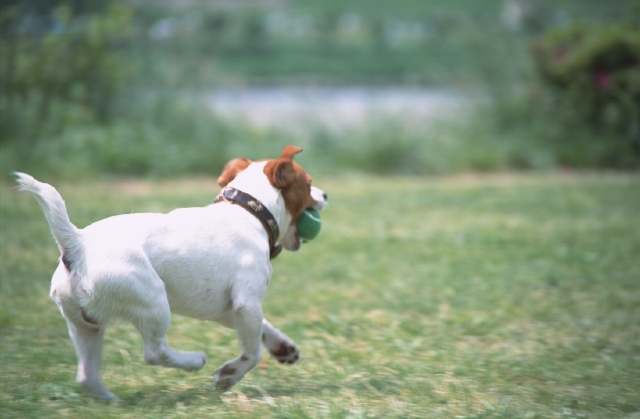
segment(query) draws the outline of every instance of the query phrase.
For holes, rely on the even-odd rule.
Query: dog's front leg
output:
[[[216,372],[214,379],[216,388],[221,391],[225,391],[229,389],[239,381],[246,373],[257,365],[261,358],[262,352],[261,338],[263,313],[262,315],[261,301],[251,301],[247,302],[237,299],[234,303],[232,318],[233,326],[237,333],[240,343],[242,351],[240,356],[226,363],[220,368]]]
[[[268,320],[262,319],[262,342],[271,355],[279,362],[283,364],[294,364],[300,361],[301,357],[299,350],[293,340],[276,328]],[[214,320],[219,324],[230,329],[236,329],[233,313],[227,315]]]
[[[279,363],[286,364],[295,364],[301,359],[300,354],[298,349],[294,342],[287,336],[265,319],[263,319],[262,340],[264,345],[270,353]]]

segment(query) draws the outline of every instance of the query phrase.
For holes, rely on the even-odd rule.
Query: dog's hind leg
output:
[[[147,304],[145,308],[137,307],[135,315],[132,319],[134,324],[142,336],[144,348],[144,357],[145,361],[152,365],[161,365],[166,367],[179,368],[188,371],[193,371],[200,370],[204,365],[206,361],[206,355],[201,352],[182,352],[172,349],[169,345],[166,338],[166,333],[170,324],[170,308],[165,294],[153,297],[153,304]]]
[[[55,302],[66,321],[69,334],[75,348],[78,361],[76,380],[87,392],[98,398],[109,400],[119,400],[116,396],[107,390],[102,382],[101,375],[102,351],[104,334],[106,329],[106,322],[100,322],[88,315],[84,308],[80,306],[71,289],[71,280],[64,264],[60,263],[52,279],[51,296]]]
[[[78,360],[78,367],[76,381],[88,392],[97,398],[114,401],[119,399],[106,389],[101,378],[101,368],[103,339],[105,331],[105,327],[92,327],[77,321],[75,323],[67,318],[67,322],[69,333],[75,347]]]

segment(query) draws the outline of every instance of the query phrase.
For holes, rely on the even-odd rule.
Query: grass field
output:
[[[168,339],[177,350],[205,350],[209,360],[202,372],[190,373],[149,366],[142,361],[141,339],[130,324],[113,325],[107,332],[103,369],[106,385],[124,401],[108,406],[83,395],[74,382],[76,358],[63,320],[48,297],[48,282],[59,254],[38,206],[31,196],[14,191],[11,184],[1,183],[0,281],[0,418],[139,418],[143,417],[326,418],[640,418],[640,176],[636,174],[580,174],[508,175],[417,178],[336,177],[314,180],[329,193],[330,207],[323,213],[324,227],[319,237],[296,254],[286,253],[274,261],[274,274],[264,308],[269,320],[299,343],[304,358],[299,365],[285,368],[267,357],[230,392],[215,394],[211,378],[216,368],[239,352],[234,333],[212,324],[174,316]],[[169,181],[123,181],[58,184],[74,222],[82,228],[94,220],[118,213],[171,210],[176,207],[210,204],[219,189],[211,179]]]

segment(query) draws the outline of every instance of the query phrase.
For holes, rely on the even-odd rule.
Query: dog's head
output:
[[[319,211],[325,209],[327,198],[326,193],[320,189],[311,185],[312,179],[300,165],[293,161],[294,156],[304,150],[290,145],[285,147],[279,159],[267,160],[264,166],[263,172],[272,186],[280,190],[285,203],[286,210],[292,218],[289,226],[282,226],[286,231],[281,243],[285,249],[292,251],[298,250],[300,246],[300,240],[298,236],[296,227],[298,218],[303,211],[308,208],[313,208]],[[232,160],[226,164],[218,180],[218,184],[223,188],[236,178],[236,176],[250,166],[253,162],[245,158],[241,157]]]

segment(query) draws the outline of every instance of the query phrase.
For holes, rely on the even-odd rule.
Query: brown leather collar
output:
[[[223,189],[219,195],[215,199],[214,203],[218,203],[224,201],[234,204],[238,204],[257,218],[263,225],[269,236],[270,255],[270,259],[274,259],[282,250],[282,245],[277,244],[277,240],[279,236],[279,227],[274,217],[268,209],[259,201],[250,195],[234,188],[228,187]]]

